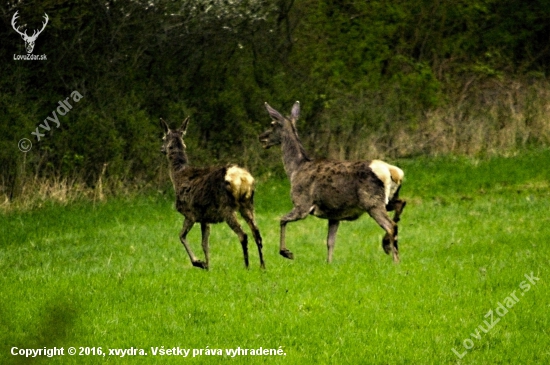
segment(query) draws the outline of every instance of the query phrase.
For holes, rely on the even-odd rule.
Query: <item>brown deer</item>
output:
[[[284,258],[293,259],[293,253],[285,247],[285,231],[287,223],[306,218],[309,214],[328,220],[328,231],[327,244],[328,254],[327,261],[331,263],[335,242],[336,234],[341,220],[355,220],[366,212],[387,232],[381,243],[387,255],[391,252],[395,262],[399,262],[398,248],[397,223],[407,202],[398,198],[401,183],[404,175],[402,170],[379,160],[354,162],[348,161],[314,160],[309,157],[298,136],[296,124],[300,111],[300,104],[296,101],[288,119],[265,102],[266,108],[272,119],[271,128],[260,135],[259,139],[265,149],[281,144],[284,168],[291,184],[291,196],[294,208],[280,219],[280,253]],[[396,211],[393,221],[388,215],[388,211]]]
[[[161,149],[162,153],[166,154],[170,165],[170,175],[176,194],[176,208],[184,217],[183,227],[180,234],[180,240],[187,252],[193,266],[205,269],[209,269],[209,242],[210,224],[225,221],[238,236],[243,250],[245,266],[249,267],[247,234],[243,231],[236,217],[237,209],[252,231],[259,252],[260,264],[261,268],[265,268],[262,252],[262,238],[254,218],[254,179],[248,171],[235,165],[201,168],[189,167],[185,144],[183,138],[186,134],[189,118],[185,119],[181,127],[175,130],[170,129],[165,121],[161,118],[160,123],[164,130],[163,144]],[[186,238],[195,222],[200,222],[202,235],[202,247],[205,257],[205,262],[198,260],[192,251]]]

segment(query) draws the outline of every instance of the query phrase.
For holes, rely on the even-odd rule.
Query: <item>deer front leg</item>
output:
[[[191,261],[192,265],[206,270],[205,263],[197,259],[190,247],[187,241],[186,237],[189,232],[193,226],[195,222],[185,217],[182,230],[180,234],[180,240],[187,252]]]
[[[286,224],[288,223],[306,218],[309,213],[314,209],[314,205],[309,209],[304,209],[300,207],[296,207],[290,212],[281,218],[280,223],[280,255],[286,258],[290,259],[294,259],[294,256],[292,252],[286,248],[285,239]]]
[[[207,223],[201,222],[202,245],[202,247],[205,257],[205,265],[204,269],[208,270],[209,266],[209,243],[210,225]]]
[[[329,224],[327,240],[327,247],[328,251],[327,262],[330,263],[332,262],[333,252],[335,244],[335,240],[337,231],[339,226],[339,221],[337,220],[329,220]]]

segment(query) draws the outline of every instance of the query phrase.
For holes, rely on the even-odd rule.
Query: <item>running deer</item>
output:
[[[285,231],[287,223],[306,218],[309,214],[328,220],[327,246],[328,252],[327,262],[331,263],[335,242],[336,234],[341,220],[356,220],[366,211],[386,232],[381,244],[386,254],[392,253],[394,262],[399,262],[398,247],[398,230],[397,223],[406,204],[404,200],[399,199],[399,192],[404,175],[402,170],[379,160],[354,162],[348,161],[315,160],[310,158],[304,148],[297,134],[296,124],[300,111],[300,105],[297,101],[292,108],[290,117],[285,117],[265,102],[265,106],[272,119],[271,128],[260,135],[259,139],[265,149],[281,144],[284,168],[291,184],[291,196],[294,208],[280,219],[280,253],[284,258],[293,259],[294,255],[285,245]],[[388,211],[396,211],[393,220],[388,216]]]
[[[184,217],[183,227],[180,234],[180,240],[185,248],[193,266],[205,269],[209,269],[209,242],[210,224],[225,221],[238,236],[243,250],[245,267],[249,268],[248,245],[248,238],[238,222],[236,214],[237,209],[252,231],[258,249],[261,269],[265,267],[262,251],[262,238],[254,218],[254,180],[251,174],[245,169],[235,165],[201,168],[197,168],[189,166],[184,140],[189,120],[189,116],[178,130],[171,130],[161,117],[160,123],[165,132],[161,152],[167,155],[170,167],[170,175],[176,194],[176,208]],[[200,222],[202,235],[202,247],[205,257],[205,262],[198,260],[192,251],[186,238],[188,233],[196,222]]]

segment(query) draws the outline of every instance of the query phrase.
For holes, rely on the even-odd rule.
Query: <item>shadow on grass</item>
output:
[[[77,318],[78,311],[75,305],[69,301],[66,297],[58,296],[43,308],[39,320],[29,324],[28,331],[26,335],[14,341],[10,336],[10,328],[16,327],[14,323],[10,323],[10,320],[5,309],[0,307],[0,329],[6,330],[3,334],[4,340],[2,341],[7,355],[7,361],[3,364],[41,364],[51,359],[44,354],[34,357],[25,357],[25,355],[12,355],[12,348],[16,347],[19,349],[51,349],[55,347],[59,348],[64,347],[63,342],[68,336]],[[65,347],[63,355],[67,355],[67,350]]]

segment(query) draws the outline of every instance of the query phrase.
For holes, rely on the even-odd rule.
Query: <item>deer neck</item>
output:
[[[168,156],[170,167],[170,177],[175,188],[176,188],[176,181],[181,180],[177,177],[189,166],[187,155],[183,149],[177,149],[171,151]]]
[[[310,160],[295,130],[290,131],[286,131],[282,136],[281,146],[283,155],[283,162],[285,171],[290,179],[294,172],[298,170],[303,163]]]

